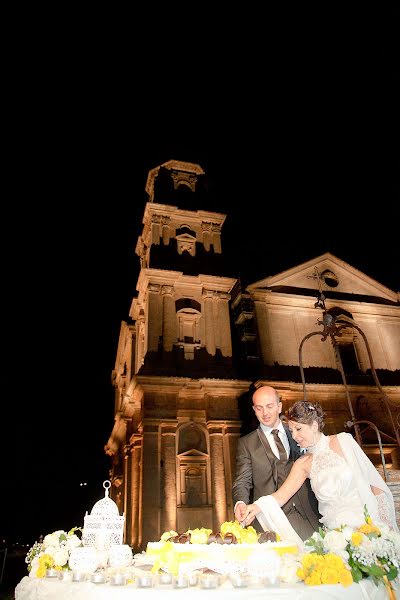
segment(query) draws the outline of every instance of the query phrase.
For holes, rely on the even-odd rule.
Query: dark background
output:
[[[12,76],[18,85],[9,87],[6,199],[3,206],[4,267],[3,382],[1,427],[2,457],[0,536],[31,544],[40,534],[83,524],[83,516],[103,494],[102,481],[107,478],[109,462],[102,450],[113,427],[114,396],[111,382],[121,321],[127,320],[139,270],[139,260],[134,251],[147,198],[144,190],[149,170],[171,159],[199,163],[207,173],[214,210],[228,214],[222,235],[222,249],[231,258],[231,276],[242,276],[244,284],[279,272],[328,251],[395,291],[400,289],[399,262],[399,86],[398,17],[394,8],[357,13],[314,15],[313,27],[301,27],[294,38],[295,14],[289,31],[282,20],[268,19],[264,31],[247,31],[246,42],[239,30],[226,27],[226,39],[210,43],[209,30],[173,46],[172,31],[155,60],[144,59],[144,47],[131,47],[123,35],[115,44],[76,46],[71,40],[53,56],[52,47],[36,40],[35,51],[25,52]],[[252,15],[252,27],[256,27],[257,15]],[[277,27],[281,35],[270,36]]]

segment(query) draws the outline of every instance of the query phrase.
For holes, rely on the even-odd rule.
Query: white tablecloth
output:
[[[301,583],[292,585],[284,584],[275,587],[233,588],[228,579],[216,589],[203,589],[196,587],[177,589],[164,585],[151,588],[140,589],[134,584],[118,586],[108,584],[96,584],[89,582],[65,582],[54,579],[41,579],[24,577],[17,586],[15,590],[15,600],[119,600],[135,598],[137,600],[184,600],[188,593],[196,600],[211,600],[211,595],[217,600],[265,600],[266,597],[278,600],[350,600],[388,600],[386,588],[380,586],[376,587],[372,581],[365,580],[360,584],[354,584],[346,588],[340,585],[307,586]],[[396,593],[400,594],[400,588],[396,586]]]

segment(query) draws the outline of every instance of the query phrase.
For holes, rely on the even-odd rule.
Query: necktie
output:
[[[271,433],[273,434],[276,445],[279,452],[279,459],[282,460],[286,461],[287,460],[287,456],[286,451],[280,438],[278,429],[273,429]]]

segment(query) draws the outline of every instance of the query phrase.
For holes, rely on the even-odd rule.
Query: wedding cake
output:
[[[239,573],[248,573],[254,575],[264,572],[266,568],[278,572],[280,555],[290,553],[297,553],[299,549],[296,544],[279,540],[277,535],[273,532],[257,533],[253,527],[242,528],[239,522],[225,522],[221,527],[220,532],[214,533],[210,530],[205,528],[190,530],[183,534],[179,534],[173,531],[165,532],[159,542],[148,542],[146,549],[146,555],[152,560],[154,572],[160,569],[169,571],[175,575],[200,569],[209,569],[224,574]]]

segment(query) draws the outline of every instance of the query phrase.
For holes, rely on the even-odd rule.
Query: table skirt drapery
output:
[[[67,582],[54,579],[43,579],[24,577],[17,585],[15,591],[15,600],[129,600],[134,596],[136,600],[177,600],[181,594],[182,600],[189,590],[191,597],[200,600],[210,600],[210,594],[219,600],[265,600],[267,594],[269,599],[288,600],[388,600],[387,590],[382,586],[377,586],[370,580],[364,580],[359,584],[353,584],[346,588],[340,585],[307,586],[303,583],[241,588],[234,588],[228,579],[215,589],[202,589],[198,587],[194,587],[183,589],[175,589],[170,586],[160,584],[152,588],[138,589],[134,583],[118,586],[107,584],[97,584],[89,582]],[[395,589],[397,596],[400,600],[400,587],[396,584]]]

